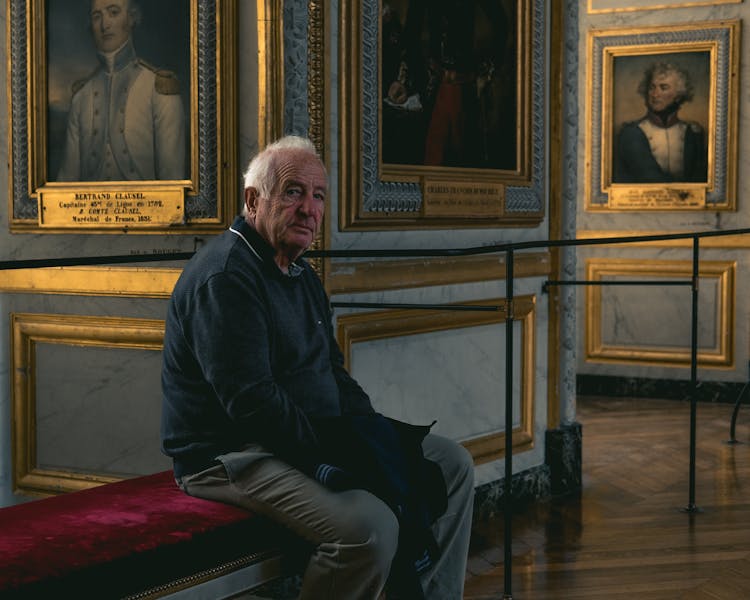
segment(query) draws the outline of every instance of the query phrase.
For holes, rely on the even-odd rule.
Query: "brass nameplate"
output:
[[[671,187],[617,186],[610,187],[608,207],[612,209],[629,210],[700,210],[706,208],[706,185],[688,185]]]
[[[503,184],[483,182],[472,182],[436,180],[425,180],[423,187],[423,205],[424,215],[430,217],[475,217],[482,218],[503,216],[504,208],[505,188]]]
[[[94,187],[81,187],[61,189],[47,187],[39,189],[39,227],[80,229],[84,228],[145,228],[170,226],[184,223],[184,204],[185,188],[181,186],[139,186],[128,183],[120,188],[114,186],[108,187],[100,182]]]

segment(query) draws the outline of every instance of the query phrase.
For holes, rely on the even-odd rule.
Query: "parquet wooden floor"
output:
[[[611,600],[638,598],[642,600],[682,599],[731,600],[750,599],[750,408],[746,405],[740,410],[735,437],[741,444],[727,445],[733,404],[699,404],[697,411],[695,504],[702,512],[685,513],[689,498],[689,402],[669,400],[606,398],[578,398],[578,419],[583,427],[583,489],[579,496],[550,500],[516,513],[513,522],[512,596],[514,600],[580,599]],[[473,534],[464,599],[469,600],[503,599],[503,516],[477,525]]]

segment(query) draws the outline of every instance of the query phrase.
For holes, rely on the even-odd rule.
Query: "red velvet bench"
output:
[[[232,593],[250,589],[279,575],[283,533],[265,520],[239,508],[187,496],[176,486],[171,470],[0,509],[0,599],[59,598],[157,598],[176,593],[175,597],[190,596],[185,590],[204,588],[201,598],[228,597],[229,591],[216,591],[222,588],[232,588]]]

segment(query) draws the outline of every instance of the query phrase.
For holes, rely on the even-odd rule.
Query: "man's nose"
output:
[[[320,212],[319,204],[318,204],[311,191],[303,195],[299,204],[298,209],[300,212],[306,215],[314,215]]]

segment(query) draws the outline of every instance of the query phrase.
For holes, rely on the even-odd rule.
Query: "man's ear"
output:
[[[258,197],[258,190],[254,187],[247,187],[244,191],[244,195],[245,205],[247,210],[247,214],[251,216],[255,216],[257,207],[256,205]]]

